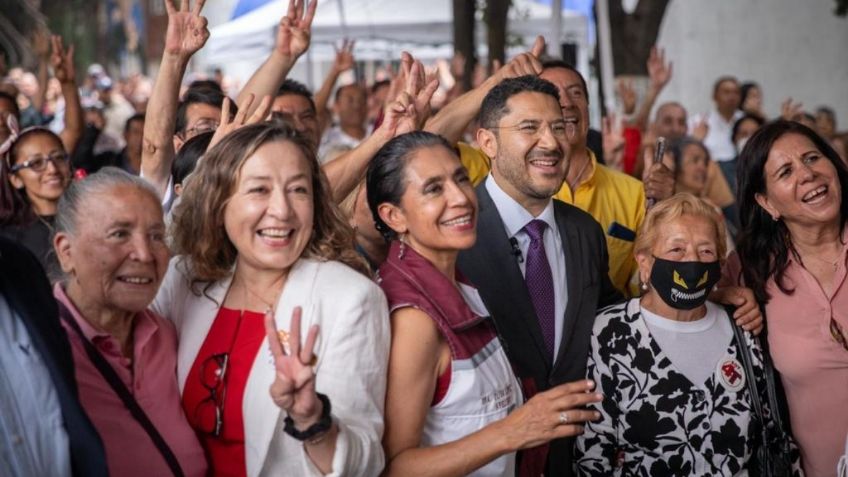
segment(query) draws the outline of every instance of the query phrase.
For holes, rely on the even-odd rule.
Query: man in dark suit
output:
[[[14,476],[47,475],[108,476],[103,446],[100,438],[78,400],[71,350],[59,321],[57,308],[50,286],[38,261],[24,247],[0,237],[0,343],[4,347],[0,359],[0,415],[0,426],[6,434],[0,438],[0,457],[5,455],[10,459],[0,459],[0,474]]]
[[[477,189],[479,208],[477,223],[478,238],[474,247],[460,254],[459,268],[477,287],[495,323],[508,355],[523,385],[527,398],[563,384],[584,379],[592,325],[598,308],[623,299],[610,282],[605,238],[599,224],[588,214],[575,207],[552,199],[563,183],[568,167],[566,151],[569,135],[579,134],[574,125],[563,120],[556,86],[533,75],[504,80],[491,90],[482,103],[477,140],[481,148],[492,160],[491,174]],[[572,475],[572,437],[554,440],[548,449],[540,448],[519,454],[521,474],[561,476]],[[568,424],[568,415],[559,414],[560,423]]]

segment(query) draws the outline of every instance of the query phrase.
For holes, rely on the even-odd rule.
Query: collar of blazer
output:
[[[266,338],[260,347],[250,372],[243,397],[243,408],[244,430],[248,440],[245,444],[247,475],[259,475],[282,410],[269,398],[269,390],[276,373]],[[212,285],[205,295],[197,296],[188,289],[188,281],[184,278],[177,281],[187,288],[175,291],[185,296],[185,302],[172,311],[180,316],[178,327],[180,339],[178,351],[178,380],[182,393],[188,374],[224,299],[232,281],[232,275]],[[300,258],[292,267],[276,307],[275,320],[277,329],[288,330],[292,312],[297,305],[302,308],[302,329],[307,330],[314,320],[315,298],[312,293],[317,276],[319,262],[311,259]]]

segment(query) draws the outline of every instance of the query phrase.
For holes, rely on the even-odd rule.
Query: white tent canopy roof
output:
[[[453,16],[451,0],[326,0],[319,2],[312,28],[312,46],[310,53],[315,61],[333,57],[332,45],[345,37],[357,40],[357,60],[397,58],[401,50],[408,50],[418,57],[447,57],[452,54]],[[288,5],[288,0],[275,0],[232,21],[211,29],[211,36],[205,49],[215,62],[242,61],[255,56],[264,58],[273,47],[275,30]],[[551,28],[551,8],[528,0],[513,0],[508,27],[510,32],[525,39],[524,44],[532,43],[532,36],[549,32]],[[563,11],[564,40],[588,47],[586,18],[574,12]],[[477,33],[480,45],[484,45],[485,25],[478,21]],[[343,1],[345,27],[341,22],[338,1]]]

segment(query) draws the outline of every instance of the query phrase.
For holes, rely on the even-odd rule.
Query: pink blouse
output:
[[[767,284],[767,291],[771,297],[766,309],[768,340],[775,368],[780,372],[787,397],[792,430],[801,450],[803,466],[807,477],[831,477],[836,475],[839,458],[843,454],[848,425],[848,351],[831,335],[830,324],[832,318],[841,326],[844,336],[848,337],[848,246],[845,245],[838,263],[831,294],[827,295],[812,274],[790,255],[784,283],[789,290],[795,290],[791,295],[781,292],[772,278]],[[724,269],[725,277],[737,283],[741,267],[737,254],[732,254]]]
[[[139,313],[135,318],[133,333],[133,360],[123,357],[118,341],[106,333],[97,330],[83,319],[58,282],[54,287],[54,297],[68,308],[83,332],[117,373],[174,453],[186,477],[201,477],[206,475],[207,465],[204,453],[196,436],[183,414],[176,376],[176,355],[177,339],[175,329],[170,322],[150,311]],[[91,361],[78,334],[63,321],[72,350],[81,403],[91,419],[103,441],[110,475],[130,477],[167,476],[172,474],[167,464],[144,429],[133,417]]]

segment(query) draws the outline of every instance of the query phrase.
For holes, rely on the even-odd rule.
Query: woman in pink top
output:
[[[56,284],[54,290],[63,324],[72,348],[81,401],[103,440],[110,474],[117,476],[204,476],[208,466],[202,448],[183,414],[176,377],[177,339],[173,324],[148,310],[167,268],[169,253],[164,240],[165,230],[162,208],[156,193],[148,183],[121,170],[109,167],[71,185],[59,201],[54,247],[67,281]],[[121,392],[139,407],[150,425],[146,430],[141,418],[129,411]]]
[[[792,430],[801,449],[803,463],[807,476],[835,476],[848,429],[848,282],[848,228],[848,169],[828,143],[807,127],[794,122],[776,121],[763,127],[750,138],[740,156],[738,196],[742,229],[737,248],[738,256],[732,256],[725,274],[731,281],[743,280],[765,306],[768,342],[775,366],[780,373],[788,402]]]

